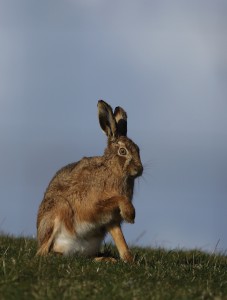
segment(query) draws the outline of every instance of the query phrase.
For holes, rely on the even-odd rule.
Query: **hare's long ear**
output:
[[[124,110],[124,109],[120,107],[116,107],[114,111],[114,115],[117,125],[117,130],[118,136],[127,136],[127,114]]]
[[[111,106],[104,101],[103,100],[99,100],[98,103],[98,112],[99,122],[102,129],[106,134],[108,137],[109,138],[114,139],[117,135],[117,126],[113,113]]]

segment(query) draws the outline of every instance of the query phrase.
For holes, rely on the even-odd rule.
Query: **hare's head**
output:
[[[111,106],[102,100],[98,100],[98,108],[99,122],[101,127],[106,134],[108,138],[108,145],[105,151],[104,156],[112,162],[116,168],[126,176],[129,176],[135,178],[142,175],[143,169],[140,157],[139,148],[132,140],[127,137],[127,115],[125,111],[120,107],[116,107],[113,113]]]

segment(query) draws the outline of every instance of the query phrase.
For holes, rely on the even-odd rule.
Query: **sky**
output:
[[[130,245],[187,249],[198,248],[205,251],[227,251],[227,133],[227,3],[223,0],[193,0],[189,1],[141,0],[106,1],[102,0],[0,0],[0,212],[0,231],[15,235],[35,236],[37,211],[48,183],[58,169],[85,156],[102,155],[106,144],[106,138],[99,127],[97,115],[97,101],[102,98],[114,107],[120,105],[128,112],[128,135],[139,145],[145,170],[142,178],[136,183],[133,202],[136,209],[136,221],[134,225],[124,224],[123,230]]]

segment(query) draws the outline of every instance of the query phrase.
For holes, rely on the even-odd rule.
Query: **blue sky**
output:
[[[140,146],[142,159],[145,165],[144,175],[136,185],[134,203],[137,213],[136,224],[124,226],[126,238],[132,244],[155,246],[190,248],[196,247],[212,251],[217,243],[219,250],[227,250],[226,227],[227,197],[227,117],[227,5],[225,0],[173,1],[151,1],[57,0],[33,1],[0,0],[0,137],[1,141],[0,170],[0,230],[17,235],[36,235],[35,228],[37,209],[50,179],[59,168],[84,156],[102,155],[107,140],[99,127],[96,107],[98,99],[104,99],[114,107],[120,104],[128,113],[128,135]]]

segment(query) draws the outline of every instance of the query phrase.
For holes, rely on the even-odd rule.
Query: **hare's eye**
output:
[[[121,149],[120,147],[118,151],[119,155],[124,156],[127,154],[127,150],[125,148],[121,147]]]

